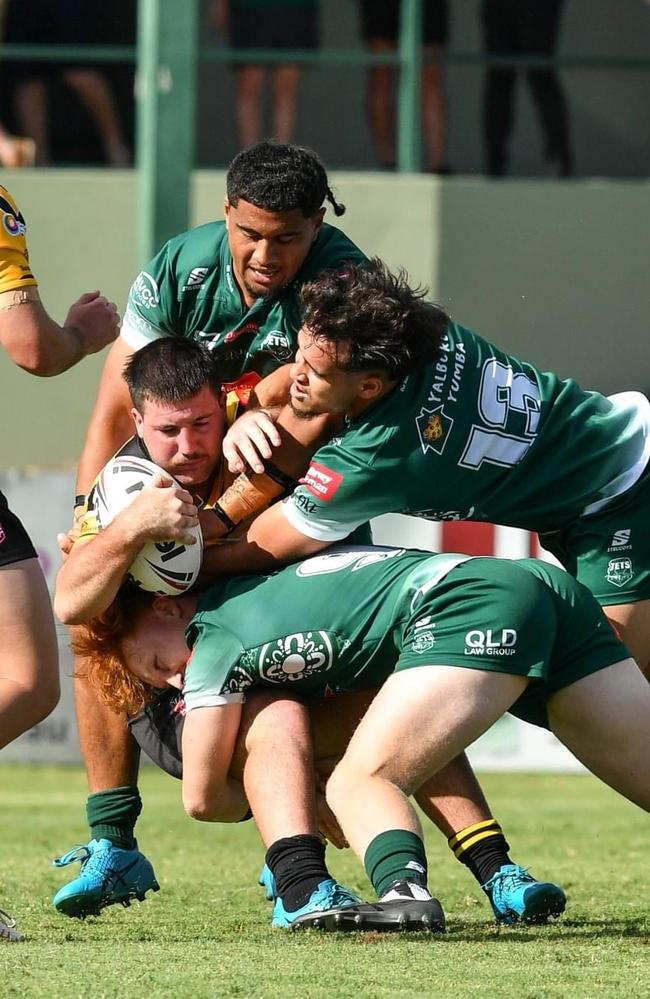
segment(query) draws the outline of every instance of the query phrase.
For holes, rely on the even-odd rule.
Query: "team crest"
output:
[[[316,673],[328,670],[333,665],[334,655],[331,639],[327,633],[322,631],[311,631],[306,633],[297,633],[266,644],[260,649],[258,662],[260,675],[266,681],[272,683],[289,683],[304,679]]]
[[[272,330],[267,334],[262,343],[261,350],[270,352],[278,361],[289,361],[293,356],[294,352],[294,348],[286,333],[280,330]]]
[[[435,637],[432,631],[427,631],[417,635],[413,642],[413,649],[416,653],[421,654],[430,650],[435,644]]]
[[[621,587],[628,583],[634,576],[634,572],[631,559],[627,558],[620,558],[616,559],[611,559],[608,564],[606,575],[606,580],[615,586]]]
[[[421,409],[420,414],[415,418],[423,453],[432,450],[438,454],[442,454],[453,420],[444,414],[442,407],[433,410]]]

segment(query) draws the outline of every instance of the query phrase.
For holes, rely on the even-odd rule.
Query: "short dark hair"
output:
[[[170,404],[175,404],[198,394],[208,385],[218,397],[222,391],[222,384],[214,357],[206,346],[186,337],[171,336],[154,340],[136,352],[128,359],[123,372],[134,406],[140,411],[147,400]]]
[[[337,202],[331,190],[324,164],[313,150],[298,145],[278,143],[265,140],[241,152],[232,161],[227,172],[226,187],[228,200],[234,207],[242,199],[264,210],[271,212],[284,212],[299,209],[306,218],[313,217],[321,208],[326,199],[330,202],[337,217],[344,214],[345,206]]]
[[[345,348],[339,365],[342,370],[353,371],[379,370],[386,373],[390,378],[399,379],[439,357],[441,342],[449,323],[449,317],[443,309],[425,300],[428,290],[409,286],[406,272],[401,270],[393,275],[381,260],[376,258],[366,264],[325,272],[317,279],[304,285],[300,296],[305,327],[316,340],[323,340],[334,345],[338,356],[340,347]]]

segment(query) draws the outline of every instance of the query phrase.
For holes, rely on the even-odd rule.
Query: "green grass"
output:
[[[50,858],[87,839],[84,823],[85,781],[80,768],[0,766],[0,905],[17,915],[30,940],[24,945],[0,944],[0,996],[99,997],[217,996],[306,997],[530,997],[650,996],[650,920],[648,913],[647,816],[587,776],[485,775],[483,785],[511,843],[513,858],[563,885],[570,899],[565,917],[548,927],[496,928],[487,903],[467,871],[454,860],[441,837],[433,830],[427,834],[431,886],[442,900],[449,920],[445,937],[409,936],[293,934],[270,929],[270,907],[256,883],[264,854],[254,826],[206,826],[187,820],[181,809],[178,783],[147,767],[141,782],[145,808],[138,827],[140,844],[153,863],[163,890],[140,905],[113,908],[83,923],[60,916],[51,907],[50,897],[77,867],[59,871],[49,866]],[[348,852],[330,851],[330,868],[348,886],[369,895],[369,887],[358,861]]]

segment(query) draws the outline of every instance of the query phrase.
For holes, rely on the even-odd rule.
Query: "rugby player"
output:
[[[47,587],[34,547],[18,517],[9,508],[6,498],[0,492],[0,629],[3,650],[0,659],[0,749],[45,718],[57,704],[59,696],[58,655],[54,623]],[[116,307],[97,291],[83,294],[70,308],[62,327],[51,318],[42,303],[28,257],[25,220],[15,201],[4,187],[0,187],[0,343],[14,363],[34,376],[49,377],[64,372],[89,354],[99,351],[118,336],[119,320]],[[24,939],[7,916],[0,911],[0,939],[16,941]]]
[[[301,913],[298,924],[329,929],[353,928],[360,913],[378,928],[394,928],[390,909],[417,919],[438,906],[427,890],[427,863],[420,824],[407,796],[484,733],[506,710],[536,724],[548,718],[551,729],[594,774],[644,809],[650,810],[650,781],[645,760],[650,717],[650,689],[589,591],[563,570],[534,559],[509,560],[343,545],[267,576],[234,577],[199,595],[188,593],[176,598],[127,595],[123,608],[95,634],[95,650],[117,690],[125,670],[150,688],[166,683],[184,689],[185,721],[182,739],[184,805],[190,816],[215,821],[238,821],[245,807],[228,776],[245,697],[256,688],[287,689],[309,699],[381,686],[327,785],[327,798],[348,841],[363,862],[381,905]],[[282,869],[271,846],[266,859],[271,876],[278,876],[275,916],[283,914]]]

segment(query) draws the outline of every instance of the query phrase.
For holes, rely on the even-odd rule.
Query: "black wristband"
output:
[[[85,494],[76,494],[74,501],[74,508],[86,505],[87,497]]]
[[[271,461],[267,460],[264,464],[265,473],[274,481],[286,490],[294,489],[297,480],[284,472],[275,465]]]
[[[232,532],[238,524],[234,523],[217,502],[213,508],[213,512],[227,528],[228,533]]]

